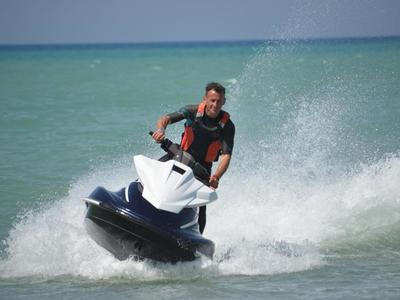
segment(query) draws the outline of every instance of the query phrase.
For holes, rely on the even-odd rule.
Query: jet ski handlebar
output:
[[[197,162],[191,154],[181,149],[180,145],[174,143],[170,140],[168,138],[164,138],[161,143],[161,148],[169,155],[171,159],[178,161],[188,166],[192,169],[194,174],[196,178],[209,187],[209,181],[210,175],[206,168],[204,168],[201,164]],[[154,132],[150,130],[149,134],[152,136]]]

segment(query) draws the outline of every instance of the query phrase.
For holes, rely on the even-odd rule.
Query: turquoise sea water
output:
[[[399,299],[400,289],[400,38],[279,42],[171,44],[35,47],[0,47],[0,189],[1,193],[0,226],[0,299],[53,299],[57,297],[64,299],[248,298],[295,299]],[[100,184],[114,191],[136,178],[131,156],[144,153],[157,158],[163,153],[147,134],[159,116],[200,100],[206,83],[213,80],[220,81],[228,90],[226,107],[237,127],[233,161],[218,190],[220,199],[208,208],[208,222],[204,235],[217,243],[214,261],[204,259],[175,265],[116,260],[91,240],[83,228],[85,208],[81,200]],[[183,126],[179,124],[167,128],[169,137],[177,141]]]

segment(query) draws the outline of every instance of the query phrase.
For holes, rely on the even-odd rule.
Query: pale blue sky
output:
[[[0,44],[83,43],[185,41],[244,40],[279,38],[363,37],[374,36],[400,36],[400,0],[246,0],[112,0],[0,0]]]

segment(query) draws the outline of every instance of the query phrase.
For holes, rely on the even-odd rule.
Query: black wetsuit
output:
[[[195,120],[198,108],[198,105],[188,105],[175,112],[168,115],[171,124],[186,119],[186,123],[184,124],[191,126]],[[225,125],[222,130],[221,145],[222,145],[220,154],[232,154],[234,143],[235,127],[232,121],[229,119]],[[204,151],[199,149],[204,149],[203,145],[201,145],[201,141],[197,141],[198,143],[195,142],[194,144],[188,151],[195,159],[207,169],[210,174],[211,174],[212,163],[208,163],[204,161],[205,155]],[[205,114],[203,116],[201,120],[206,127],[214,128],[214,127],[218,126],[220,119],[224,113],[222,110],[217,118],[211,118]],[[206,221],[206,206],[202,206],[199,210],[199,227],[200,233],[203,233],[205,227]],[[200,147],[196,147],[197,144]]]

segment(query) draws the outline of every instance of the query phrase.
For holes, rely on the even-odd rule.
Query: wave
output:
[[[214,230],[221,227],[221,220],[234,220],[231,225],[236,229],[230,231],[226,228],[218,229],[218,236],[228,235],[223,239],[227,243],[231,243],[236,240],[239,245],[241,239],[245,238],[252,241],[280,240],[299,245],[308,244],[313,245],[322,255],[325,250],[333,251],[338,250],[346,245],[352,251],[356,250],[360,243],[373,249],[399,250],[399,235],[397,230],[400,219],[400,188],[398,184],[400,177],[400,159],[398,155],[383,159],[372,165],[364,166],[356,173],[346,173],[333,180],[311,178],[304,176],[293,176],[291,171],[286,176],[273,174],[266,172],[261,175],[258,170],[242,176],[243,182],[233,178],[223,196],[223,200],[218,203],[210,222],[216,221],[216,223],[208,226]]]
[[[100,279],[118,277],[145,280],[163,280],[167,278],[193,278],[201,276],[272,274],[301,271],[321,266],[326,263],[324,256],[331,253],[352,254],[362,251],[398,251],[400,243],[399,229],[400,223],[399,183],[400,175],[400,156],[390,156],[373,165],[365,166],[358,173],[344,175],[333,183],[325,184],[295,179],[290,183],[270,175],[248,177],[229,175],[220,191],[220,200],[208,208],[208,222],[205,235],[216,242],[216,253],[213,262],[204,258],[196,262],[173,265],[149,262],[119,261],[91,240],[83,226],[85,207],[80,199],[86,195],[99,183],[114,189],[134,178],[134,172],[128,167],[113,168],[108,174],[102,171],[80,179],[71,187],[68,196],[25,213],[14,225],[5,243],[5,252],[0,262],[0,278],[37,276],[48,278],[63,276],[83,277],[91,279]]]
[[[135,178],[131,168],[121,167],[117,170],[110,166],[110,172],[105,174],[103,170],[80,179],[72,186],[67,197],[40,206],[21,215],[14,225],[7,238],[3,243],[5,247],[0,263],[0,278],[38,277],[48,279],[61,276],[81,277],[91,279],[120,278],[128,278],[142,280],[163,280],[195,278],[199,276],[213,276],[237,274],[268,274],[302,270],[320,264],[319,255],[314,257],[314,249],[311,255],[303,246],[287,243],[283,241],[266,240],[258,242],[243,238],[239,238],[239,245],[234,241],[224,244],[211,230],[207,236],[217,241],[217,252],[213,261],[203,258],[194,262],[180,263],[174,265],[157,263],[149,261],[138,262],[133,260],[119,261],[104,249],[98,246],[86,233],[83,223],[85,212],[85,206],[81,199],[91,191],[98,183],[115,190],[125,183]],[[227,235],[223,232],[222,237]]]

